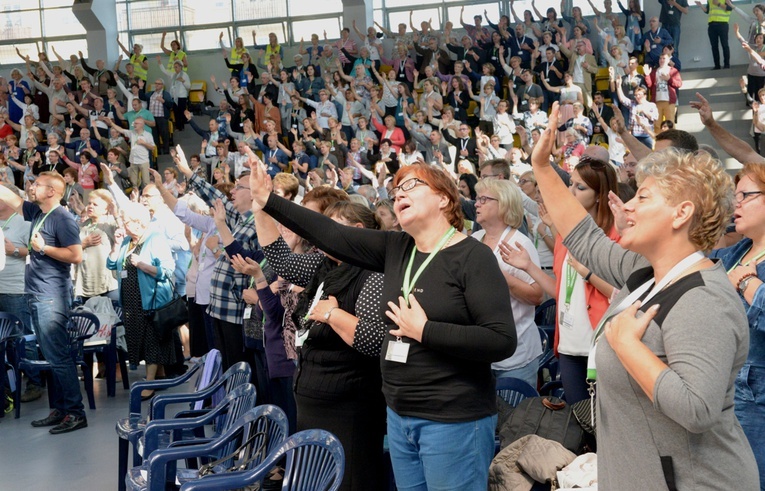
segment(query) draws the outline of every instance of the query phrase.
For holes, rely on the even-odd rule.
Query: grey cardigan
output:
[[[604,336],[599,339],[596,358],[598,373],[597,398],[597,439],[599,488],[607,490],[655,490],[668,489],[661,460],[670,456],[677,490],[760,490],[757,466],[751,449],[734,412],[734,381],[747,356],[749,343],[748,323],[742,306],[720,262],[713,267],[684,277],[667,287],[640,308],[642,312],[653,304],[660,304],[659,312],[649,326],[642,340],[668,366],[655,381],[653,404],[637,383],[626,371]],[[609,239],[588,215],[563,242],[571,253],[598,276],[621,289],[605,316],[632,291],[654,275],[645,257],[624,249]]]

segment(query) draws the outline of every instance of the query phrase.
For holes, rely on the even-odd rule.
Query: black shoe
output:
[[[730,69],[730,65],[729,64],[725,64],[727,65],[724,65],[724,69]]]
[[[49,416],[43,419],[39,420],[32,421],[31,424],[34,427],[41,427],[58,425],[60,423],[65,419],[66,415],[62,412],[56,409],[55,409],[50,412]]]
[[[711,70],[721,70],[721,67],[720,66],[716,66]]]
[[[87,420],[84,415],[79,417],[69,414],[60,422],[61,423],[49,430],[49,433],[54,434],[58,434],[65,433],[77,430],[88,426]]]

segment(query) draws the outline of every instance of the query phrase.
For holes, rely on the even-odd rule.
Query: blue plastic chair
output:
[[[118,302],[112,300],[112,305],[117,315],[121,320],[117,323],[111,326],[109,341],[108,343],[95,346],[85,346],[84,350],[86,363],[88,361],[92,371],[93,359],[93,355],[98,352],[103,353],[106,373],[105,375],[107,391],[107,397],[116,397],[116,370],[118,365],[122,378],[123,389],[127,390],[130,388],[126,357],[126,353],[117,347],[117,327],[123,325],[122,309]]]
[[[119,438],[118,473],[118,490],[125,491],[125,476],[128,470],[128,458],[131,441],[136,442],[143,432],[148,419],[142,419],[141,400],[141,390],[161,390],[182,385],[190,380],[194,375],[198,375],[194,385],[194,393],[200,392],[215,382],[220,378],[222,369],[222,356],[218,350],[212,349],[195,363],[190,366],[186,373],[176,378],[168,380],[140,381],[135,382],[131,385],[129,404],[129,416],[118,421],[115,428]],[[140,455],[135,451],[133,457],[133,466],[140,465]],[[155,399],[163,397],[158,395]]]
[[[537,326],[544,328],[549,336],[549,332],[546,328],[551,326],[554,330],[556,314],[556,300],[552,298],[544,302],[535,309],[535,322]]]
[[[0,347],[2,347],[7,359],[0,359],[6,368],[11,370],[14,378],[14,387],[13,394],[14,412],[16,420],[20,417],[21,377],[21,373],[16,359],[15,348],[11,342],[22,335],[24,331],[23,323],[15,316],[4,312],[0,312]]]
[[[191,417],[180,417],[169,419],[158,419],[149,421],[139,444],[139,452],[144,460],[155,451],[161,448],[166,448],[173,443],[183,441],[184,446],[190,442],[201,443],[206,443],[226,432],[240,416],[256,406],[256,389],[252,384],[247,383],[234,387],[219,404],[205,413]],[[204,438],[204,425],[214,424],[214,435],[210,438]],[[202,429],[201,437],[195,438],[198,433],[189,430]]]
[[[336,491],[340,486],[344,472],[344,453],[341,443],[333,434],[323,430],[304,430],[291,436],[259,465],[252,470],[211,475],[183,484],[180,491],[217,491],[237,489],[252,485],[263,480],[274,467],[286,456],[286,464],[282,490],[297,491]]]
[[[228,369],[219,379],[202,390],[194,393],[168,394],[156,396],[150,408],[149,415],[144,426],[133,432],[128,437],[128,442],[134,446],[133,458],[134,466],[140,465],[144,456],[149,454],[142,451],[145,429],[151,421],[166,420],[165,410],[169,404],[202,402],[208,399],[212,400],[212,405],[206,409],[195,409],[192,403],[192,410],[177,412],[172,419],[202,417],[213,411],[225,401],[225,397],[238,387],[249,382],[251,375],[251,370],[247,362],[239,362]],[[204,429],[198,426],[195,431],[177,436],[173,439],[178,440],[182,438],[201,440],[204,436]],[[214,421],[217,429],[226,424],[227,419],[225,415],[218,414]],[[170,443],[170,435],[164,434],[158,448],[166,446]]]
[[[515,407],[524,399],[530,397],[536,397],[539,395],[536,389],[523,380],[510,377],[498,378],[496,387],[497,395],[507,402],[510,406]]]
[[[99,319],[93,314],[81,312],[75,312],[69,314],[69,323],[67,327],[70,345],[70,351],[76,365],[82,367],[84,386],[87,394],[90,410],[96,410],[93,384],[93,376],[91,368],[85,361],[83,347],[84,341],[94,335],[100,327]],[[26,358],[26,346],[27,338],[31,339],[30,335],[21,338],[17,345],[16,354],[20,370],[28,370],[41,372],[50,371],[52,367],[47,360],[31,360]],[[49,399],[54,400],[49,394],[55,388],[53,383],[48,383]]]
[[[224,433],[218,438],[204,444],[158,449],[139,467],[131,469],[126,479],[126,489],[133,491],[164,491],[168,476],[175,475],[177,481],[182,484],[199,478],[199,471],[195,468],[173,470],[180,459],[221,459],[232,454],[247,440],[254,437],[250,447],[251,453],[239,455],[235,463],[230,459],[217,465],[214,470],[216,474],[226,471],[239,462],[252,458],[242,470],[247,470],[255,467],[288,437],[288,420],[283,411],[275,405],[263,405],[249,410],[242,416]],[[260,448],[265,444],[265,449]]]

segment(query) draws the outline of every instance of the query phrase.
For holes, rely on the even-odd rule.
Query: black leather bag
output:
[[[531,434],[555,441],[574,453],[579,454],[584,446],[584,431],[575,417],[571,406],[556,397],[548,396],[527,398],[521,401],[500,430],[499,434],[502,448],[522,437]]]
[[[171,281],[173,297],[167,304],[153,311],[148,312],[156,337],[162,342],[166,341],[170,339],[174,330],[178,327],[188,322],[189,317],[186,300],[176,293],[174,286]],[[156,287],[152,300],[152,305],[156,296]]]

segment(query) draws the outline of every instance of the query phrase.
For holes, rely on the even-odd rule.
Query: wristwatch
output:
[[[756,275],[752,274],[750,275],[745,277],[741,280],[739,282],[737,286],[738,292],[742,295],[744,295],[749,283],[752,279],[757,277]]]
[[[325,322],[328,322],[330,318],[330,316],[333,310],[337,309],[339,307],[332,307],[324,314],[324,318]]]
[[[40,252],[41,255],[45,256],[46,254],[45,255],[45,250],[44,250],[46,246],[47,245],[43,245],[39,252]]]
[[[20,255],[19,248],[17,247],[16,246],[13,252],[13,256],[15,257],[19,257]]]

